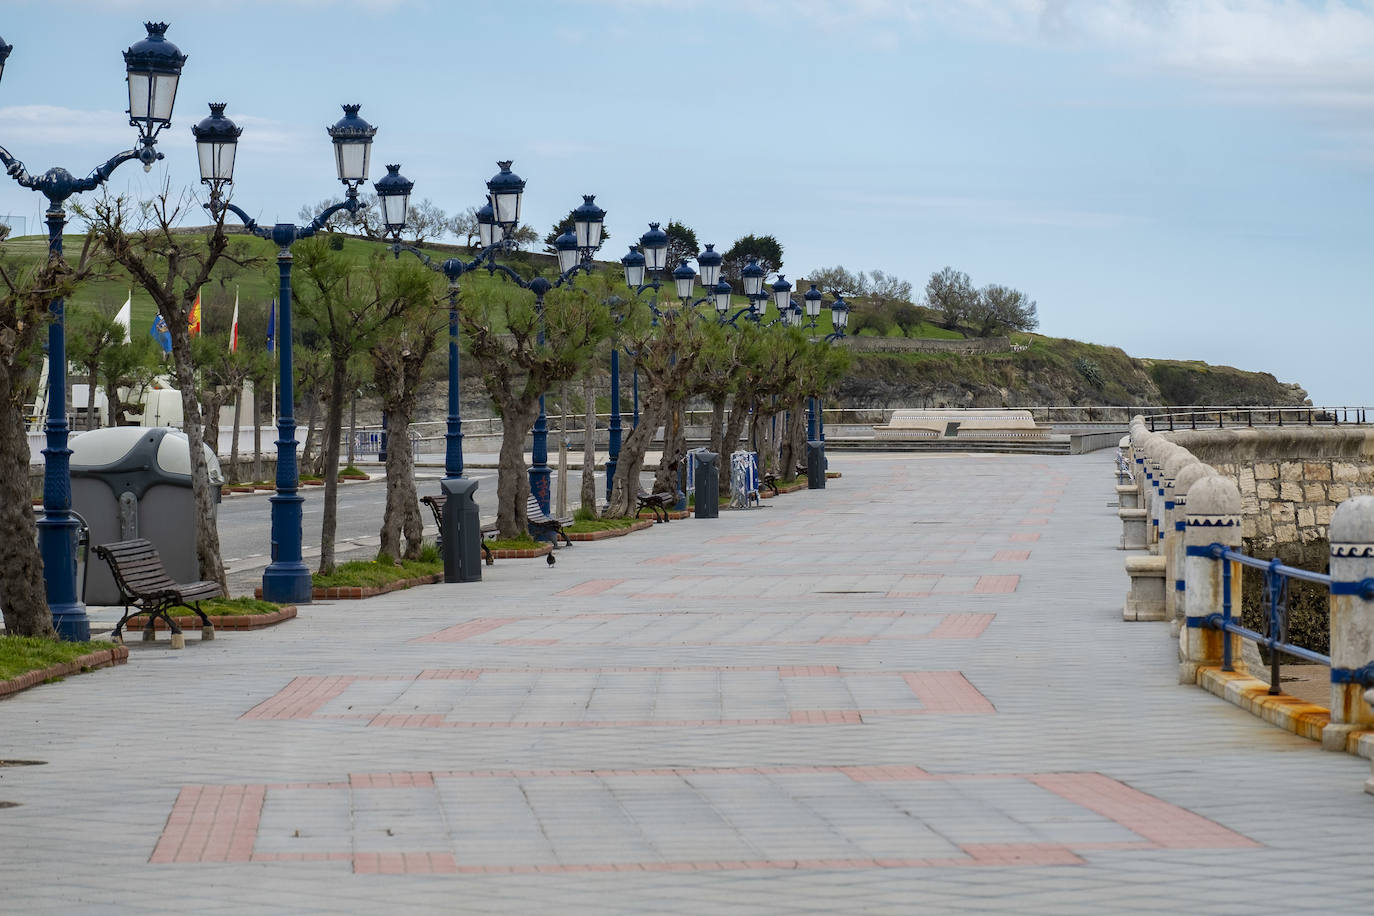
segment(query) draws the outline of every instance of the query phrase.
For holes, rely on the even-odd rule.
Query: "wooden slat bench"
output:
[[[558,538],[562,537],[568,547],[573,545],[564,529],[575,521],[571,518],[559,518],[551,516],[544,512],[533,493],[527,498],[527,525],[530,536],[537,541],[552,534],[552,541],[556,547]]]
[[[178,583],[165,569],[156,548],[149,540],[141,538],[99,545],[95,549],[96,554],[108,564],[119,591],[125,612],[113,630],[112,638],[117,643],[123,643],[122,628],[132,616],[148,615],[143,637],[144,641],[155,640],[155,620],[161,618],[171,631],[171,648],[176,649],[184,648],[184,635],[180,626],[168,612],[173,607],[185,607],[193,611],[202,619],[202,640],[214,639],[214,626],[198,605],[201,600],[223,596],[223,591],[218,583],[206,581]]]
[[[640,489],[637,494],[637,506],[635,512],[636,518],[643,509],[649,509],[653,515],[655,523],[667,523],[669,519],[668,511],[677,504],[678,500],[676,493],[667,492],[649,493]]]
[[[445,492],[435,496],[428,495],[421,498],[421,502],[429,507],[439,530],[438,539],[439,544],[442,545],[443,529],[443,513],[447,498]],[[499,529],[493,525],[483,528],[479,533],[479,540],[486,565],[493,565],[494,557],[490,546],[485,542],[499,534]]]

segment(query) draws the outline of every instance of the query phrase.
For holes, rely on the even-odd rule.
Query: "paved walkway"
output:
[[[1071,457],[833,455],[844,479],[712,520],[678,521],[629,538],[563,549],[557,563],[501,561],[481,581],[303,608],[298,620],[264,632],[228,633],[178,652],[134,641],[129,665],[32,690],[0,704],[0,758],[46,760],[46,766],[0,767],[0,843],[1,911],[31,913],[336,913],[493,911],[523,913],[1083,913],[1367,911],[1374,900],[1374,798],[1362,793],[1366,761],[1320,750],[1196,689],[1179,687],[1166,624],[1120,622],[1124,585],[1109,454]]]

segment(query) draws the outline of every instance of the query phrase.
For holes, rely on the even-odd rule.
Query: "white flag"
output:
[[[232,320],[229,347],[229,351],[232,353],[236,352],[238,340],[238,324],[239,302],[238,288],[236,285],[236,293],[234,309]]]
[[[131,306],[132,290],[129,295],[124,304],[115,316],[115,322],[123,327],[123,343],[131,343]]]

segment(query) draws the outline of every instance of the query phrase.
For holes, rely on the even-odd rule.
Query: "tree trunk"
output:
[[[257,385],[255,381],[254,388],[254,408],[253,412],[254,426],[254,451],[253,472],[252,477],[254,483],[264,480],[264,470],[263,465],[261,432],[262,434],[262,411],[258,396]]]
[[[414,477],[414,457],[410,433],[410,419],[408,411],[388,409],[389,430],[386,470],[387,497],[379,553],[395,559],[418,559],[421,551],[423,526]]]
[[[319,469],[315,466],[314,450],[316,443],[316,424],[318,412],[318,400],[311,397],[307,411],[307,429],[306,436],[301,448],[299,464],[299,472],[314,473]]]
[[[347,453],[347,466],[351,467],[355,466],[356,454],[355,456],[356,434],[357,404],[357,394],[356,391],[352,394],[350,406],[350,422]]]
[[[342,422],[342,395],[347,366],[346,362],[337,358],[332,361],[329,398],[327,403],[322,448],[322,466],[324,481],[324,500],[321,527],[321,551],[319,572],[325,574],[333,573],[335,569],[335,544],[337,528],[337,504],[339,444],[339,432]]]
[[[215,505],[211,492],[199,400],[194,392],[194,369],[190,360],[189,346],[174,348],[174,367],[183,407],[184,429],[189,441],[196,520],[196,545],[201,579],[218,583],[227,595],[228,587],[222,562],[217,528]]]
[[[234,483],[240,482],[239,463],[239,431],[242,413],[243,384],[240,380],[235,393],[235,404],[231,445],[230,469],[229,482]]]
[[[0,590],[3,594],[3,619],[8,635],[56,638],[47,602],[42,560],[36,544],[37,533],[29,482],[29,445],[21,409],[9,408],[0,415],[0,469],[6,469],[0,475],[0,525],[8,535],[0,540]],[[16,402],[13,374],[18,371],[14,366],[0,367],[0,404],[8,405]]]
[[[780,475],[784,480],[795,476],[797,466],[805,457],[806,420],[805,411],[806,398],[802,395],[793,404],[788,415],[787,429],[780,457]]]
[[[683,420],[682,401],[675,401],[665,407],[664,441],[659,465],[653,486],[653,492],[678,492],[681,488],[678,480],[679,462],[685,453],[685,431]]]
[[[559,418],[558,434],[559,438],[558,455],[558,481],[556,505],[556,515],[560,517],[567,517],[568,452],[567,445],[567,386],[565,382],[560,387]]]
[[[710,449],[719,456],[723,466],[726,457],[724,453],[725,449],[725,398],[712,400],[712,414],[710,428]]]
[[[88,393],[86,413],[86,428],[89,429],[95,428],[95,410],[96,390],[98,382],[98,374],[94,367],[88,377]]]
[[[203,441],[208,444],[216,455],[220,454],[218,450],[219,434],[219,416],[225,401],[225,396],[217,392],[206,396],[203,405],[203,429],[202,433]]]
[[[653,387],[641,405],[640,422],[625,439],[623,443],[606,515],[610,517],[627,517],[633,514],[646,452],[657,426],[663,410],[662,396]]]
[[[527,533],[526,504],[529,494],[529,483],[524,450],[524,442],[538,414],[538,403],[536,399],[528,405],[509,402],[502,405],[502,441],[499,454],[498,475],[498,525],[502,539],[514,538]]]
[[[597,506],[595,476],[596,453],[595,444],[596,414],[596,403],[595,399],[596,387],[594,378],[589,371],[584,381],[584,433],[583,466],[581,478],[580,501],[581,508],[595,518],[597,514]]]
[[[729,465],[730,456],[739,446],[739,442],[754,405],[749,395],[742,391],[736,394],[731,408],[722,449],[720,491],[720,496],[726,498],[730,496]]]

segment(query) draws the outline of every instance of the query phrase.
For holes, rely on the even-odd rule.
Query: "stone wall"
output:
[[[1242,498],[1242,535],[1256,551],[1275,551],[1286,545],[1324,543],[1335,507],[1352,496],[1374,494],[1374,430],[1355,428],[1244,429],[1181,431],[1161,434],[1236,483]]]

